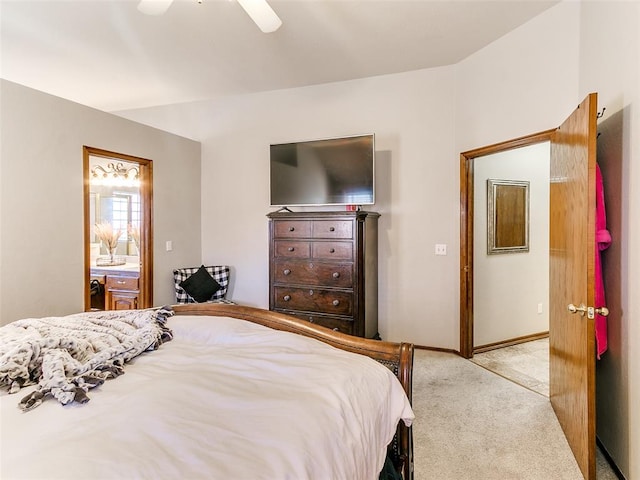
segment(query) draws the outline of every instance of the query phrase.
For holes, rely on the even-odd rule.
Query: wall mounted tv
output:
[[[294,206],[348,205],[371,205],[375,202],[374,181],[375,143],[373,134],[290,143],[274,144],[270,145],[270,205],[283,207]]]

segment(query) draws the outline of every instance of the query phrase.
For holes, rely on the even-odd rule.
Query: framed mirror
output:
[[[113,266],[122,265],[127,261],[139,263],[141,206],[140,189],[138,185],[116,185],[92,184],[90,194],[90,207],[89,220],[92,227],[90,231],[90,256],[96,265]],[[110,253],[107,248],[108,242],[103,239],[105,228],[101,230],[96,227],[111,227],[114,239],[113,252],[117,258],[108,260],[105,256]]]
[[[487,179],[487,254],[491,255],[507,253],[529,252],[529,181]]]

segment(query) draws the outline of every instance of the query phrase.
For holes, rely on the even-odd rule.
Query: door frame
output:
[[[460,350],[460,355],[465,358],[473,358],[474,348],[473,284],[474,276],[473,263],[474,241],[474,164],[475,160],[488,155],[551,140],[552,135],[556,129],[555,128],[536,133],[460,153]]]
[[[90,258],[90,235],[91,229],[90,220],[90,156],[119,160],[138,164],[139,168],[141,211],[142,216],[140,238],[140,293],[138,303],[138,308],[150,308],[153,304],[153,220],[152,216],[153,210],[152,204],[153,200],[153,174],[152,161],[148,159],[87,146],[83,147],[83,157],[84,233],[84,311],[91,311],[90,274],[91,265]]]

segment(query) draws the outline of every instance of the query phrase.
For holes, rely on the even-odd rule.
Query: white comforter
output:
[[[21,413],[17,406],[18,397],[2,393],[0,397],[0,479],[34,478],[41,479],[286,479],[299,480],[376,479],[384,463],[386,449],[400,420],[408,424],[415,418],[400,384],[390,370],[369,358],[345,352],[304,337],[229,318],[176,316],[168,320],[175,338],[155,352],[143,354],[132,361],[125,374],[94,389],[90,403],[63,405],[48,401],[29,413]]]

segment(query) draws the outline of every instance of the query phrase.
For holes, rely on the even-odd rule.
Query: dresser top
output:
[[[303,212],[278,211],[267,214],[270,219],[321,219],[325,218],[330,219],[340,218],[345,219],[363,219],[367,217],[376,218],[380,216],[380,213],[361,210],[359,211],[329,211],[311,212],[307,211]]]

